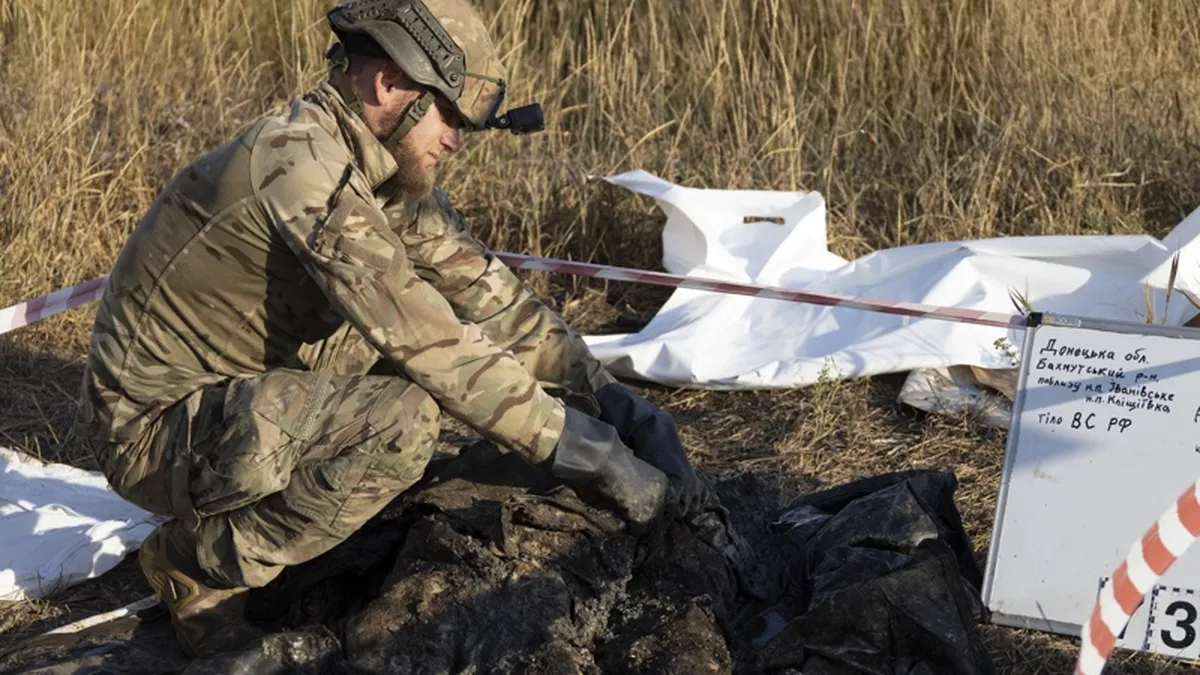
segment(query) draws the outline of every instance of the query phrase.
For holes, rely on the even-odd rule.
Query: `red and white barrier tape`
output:
[[[53,315],[97,299],[101,297],[108,275],[0,310],[0,335],[36,322]]]
[[[935,319],[1000,327],[1025,326],[1024,318],[1018,315],[959,308],[841,296],[739,282],[722,281],[594,264],[574,262],[509,253],[495,252],[495,256],[509,266],[521,269],[562,273],[571,275],[742,295],[896,315]]]
[[[737,282],[721,281],[625,268],[499,252],[494,252],[496,257],[512,268],[561,273],[571,275],[742,295],[889,314],[1003,327],[1024,325],[1023,319],[1018,315],[957,308],[849,297]],[[101,277],[82,284],[0,310],[0,335],[100,297],[108,277]]]
[[[1102,590],[1089,619],[1083,626],[1081,634],[1082,644],[1075,671],[1076,675],[1099,675],[1128,621],[1157,581],[1200,535],[1200,479],[1197,479],[1133,546],[1128,556],[1112,574],[1109,582]]]

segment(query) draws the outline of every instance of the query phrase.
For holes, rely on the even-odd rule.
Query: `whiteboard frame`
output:
[[[983,588],[982,601],[992,624],[1024,629],[1030,629],[1077,637],[1082,629],[1082,624],[1051,620],[1044,618],[990,611],[996,561],[998,556],[1010,480],[1014,468],[1019,438],[1017,416],[1024,409],[1026,385],[1032,360],[1033,338],[1038,328],[1044,325],[1121,333],[1195,340],[1200,340],[1200,329],[1177,326],[1169,326],[1136,322],[1128,322],[1069,315],[1034,312],[1027,316],[1021,362],[1017,382],[1016,394],[1011,409],[1010,423],[998,493]],[[1153,523],[1146,522],[1147,529]]]

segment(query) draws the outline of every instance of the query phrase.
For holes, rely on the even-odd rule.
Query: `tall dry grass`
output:
[[[831,244],[844,255],[932,240],[1026,234],[1162,232],[1200,203],[1196,125],[1200,118],[1200,12],[1190,0],[1141,3],[1071,0],[1043,5],[1016,0],[760,0],[633,1],[491,0],[483,3],[516,83],[513,100],[542,100],[550,117],[549,131],[533,138],[483,137],[442,176],[483,237],[498,246],[641,265],[656,264],[654,217],[645,203],[584,182],[584,176],[641,168],[689,185],[821,190],[830,204]],[[321,56],[328,39],[321,15],[327,4],[271,0],[194,0],[184,4],[145,0],[0,0],[0,304],[104,272],[156,191],[180,165],[218,143],[264,109],[313,84],[322,74]]]

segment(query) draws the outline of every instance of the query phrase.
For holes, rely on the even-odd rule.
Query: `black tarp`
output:
[[[787,625],[762,646],[757,667],[766,672],[792,667],[808,675],[936,675],[943,674],[982,675],[994,672],[990,657],[973,629],[985,612],[979,597],[981,575],[952,497],[958,483],[951,472],[907,472],[867,479],[803,498],[783,513],[777,522],[798,569],[786,577],[785,601],[765,612],[778,624],[785,619]]]

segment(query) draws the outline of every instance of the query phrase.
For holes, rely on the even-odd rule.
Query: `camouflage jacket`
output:
[[[329,81],[250,125],[235,138],[186,167],[165,188],[127,242],[116,263],[96,317],[76,426],[78,436],[93,443],[124,443],[136,440],[163,409],[206,384],[281,368],[307,368],[299,352],[350,322],[386,360],[432,395],[446,411],[488,437],[536,462],[551,456],[565,420],[562,405],[540,382],[588,394],[612,379],[575,332],[469,235],[463,220],[440,189],[418,203],[405,203],[392,181],[396,163]]]

